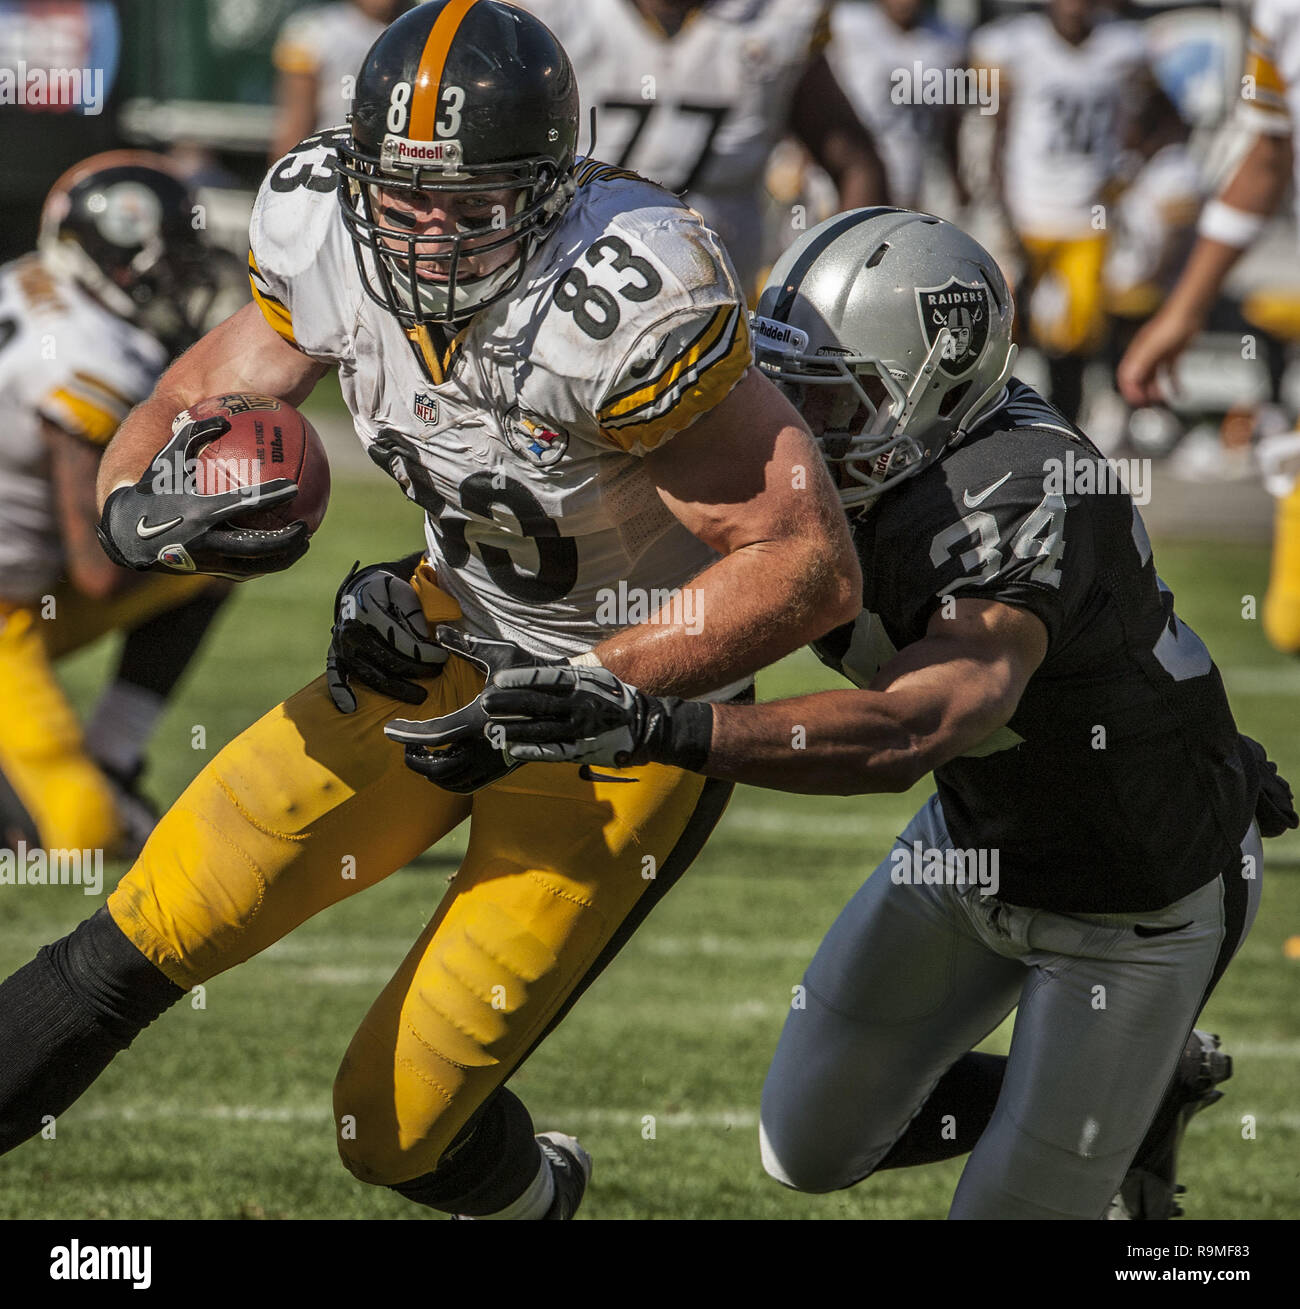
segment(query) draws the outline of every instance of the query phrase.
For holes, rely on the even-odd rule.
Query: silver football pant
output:
[[[937,795],[931,797],[832,926],[809,967],[787,1020],[763,1090],[760,1133],[763,1165],[776,1180],[802,1191],[823,1192],[851,1186],[871,1173],[898,1140],[946,1070],[1018,1008],[1005,1077],[994,1115],[969,1157],[948,1216],[955,1218],[1100,1218],[1117,1190],[1166,1090],[1212,979],[1221,950],[1236,951],[1257,911],[1263,853],[1254,823],[1241,844],[1247,893],[1244,916],[1227,910],[1223,876],[1157,912],[1087,915],[1015,907],[1001,902],[968,875],[966,884],[918,884],[917,852],[952,848]]]

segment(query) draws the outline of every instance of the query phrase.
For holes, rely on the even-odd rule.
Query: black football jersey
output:
[[[1139,511],[1093,445],[1029,387],[1013,379],[1005,402],[931,468],[887,491],[854,529],[864,576],[864,613],[857,623],[833,631],[815,646],[822,660],[864,686],[893,651],[920,640],[945,596],[986,598],[1031,611],[1048,629],[1048,650],[1008,724],[976,750],[935,770],[937,787],[955,848],[999,851],[999,897],[1013,904],[1077,912],[1138,912],[1167,905],[1218,875],[1233,858],[1251,820],[1256,793],[1220,676],[1205,645],[1174,613],[1173,596],[1158,577]]]

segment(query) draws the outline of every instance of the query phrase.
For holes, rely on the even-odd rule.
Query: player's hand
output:
[[[200,494],[193,486],[189,474],[198,451],[230,428],[224,417],[183,422],[134,486],[121,486],[109,494],[96,530],[102,546],[113,563],[140,571],[213,574],[239,580],[288,568],[308,550],[308,530],[305,522],[270,530],[227,526],[228,520],[254,507],[266,509],[296,496],[297,484],[285,478],[211,494]]]
[[[354,680],[385,695],[415,705],[427,699],[427,690],[416,683],[441,673],[449,652],[431,638],[418,596],[408,580],[413,560],[360,567],[356,562],[336,593],[335,616],[326,663],[327,689],[336,708],[343,713],[353,713],[358,704],[350,683]]]
[[[505,670],[493,675],[480,698],[491,731],[496,730],[508,756],[518,761],[577,762],[622,768],[655,762],[691,769],[703,767],[712,733],[711,705],[645,695],[604,668],[564,666]]]
[[[1170,374],[1180,355],[1199,330],[1199,324],[1185,315],[1165,310],[1158,313],[1139,330],[1117,367],[1116,374],[1117,385],[1126,402],[1135,407],[1165,403],[1169,398],[1165,375]]]
[[[449,715],[425,721],[395,719],[384,726],[386,736],[405,745],[405,765],[446,790],[468,795],[512,772],[522,761],[511,758],[505,751],[500,728],[488,720],[480,697]],[[440,647],[468,661],[489,676],[512,669],[533,667],[546,662],[510,642],[472,637],[447,624],[438,625],[435,635]]]

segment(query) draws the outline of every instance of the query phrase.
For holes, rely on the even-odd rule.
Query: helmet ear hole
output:
[[[938,409],[939,416],[947,418],[954,412],[969,392],[971,384],[969,380],[951,389],[944,397]]]

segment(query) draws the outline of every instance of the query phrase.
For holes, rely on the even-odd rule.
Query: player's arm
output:
[[[990,601],[958,598],[951,619],[936,611],[924,638],[906,648],[882,668],[867,690],[832,691],[756,706],[714,706],[711,744],[703,773],[772,789],[814,794],[850,794],[904,791],[939,766],[973,749],[1010,720],[1029,680],[1047,652],[1047,628],[1029,611]]]
[[[684,703],[650,696],[611,677],[607,670],[579,668],[524,668],[494,674],[481,700],[488,722],[498,728],[508,753],[518,761],[569,761],[624,766],[656,761],[749,785],[807,794],[851,794],[905,791],[932,770],[979,745],[1011,719],[1032,674],[1045,656],[1049,639],[1045,623],[1027,610],[993,601],[957,598],[951,618],[936,610],[924,636],[882,667],[868,689],[825,692],[754,706]]]
[[[277,76],[276,93],[277,108],[268,159],[272,165],[312,133],[316,119],[316,105],[318,93],[318,74],[314,71],[282,71]]]
[[[1171,366],[1203,325],[1227,275],[1282,202],[1291,178],[1293,139],[1290,133],[1259,133],[1233,176],[1202,215],[1201,232],[1182,274],[1160,311],[1138,333],[1117,369],[1117,380],[1127,402],[1136,405],[1157,403],[1164,398],[1159,373]]]
[[[791,104],[790,129],[832,179],[837,189],[840,209],[848,209],[889,203],[886,171],[872,136],[860,119],[837,80],[824,53],[819,53],[810,61],[799,82]]]
[[[699,695],[752,673],[856,615],[861,606],[861,574],[843,513],[819,452],[800,417],[771,383],[751,367],[722,402],[646,457],[647,468],[668,508],[691,532],[723,557],[691,582],[696,620],[688,622],[686,606],[677,622],[652,621],[623,631],[594,648],[597,659],[621,678],[655,694]]]
[[[42,435],[50,455],[51,479],[68,577],[75,588],[90,599],[103,600],[118,594],[136,582],[134,575],[112,563],[105,554],[95,534],[98,511],[95,495],[95,481],[103,452],[89,442],[64,430],[47,419],[41,419]]]
[[[275,396],[297,406],[305,399],[329,367],[294,348],[270,327],[256,303],[249,303],[209,332],[164,372],[150,397],[130,412],[105,452],[96,483],[99,510],[115,487],[136,482],[171,435],[171,421],[180,411],[202,399],[222,393],[247,392]]]

